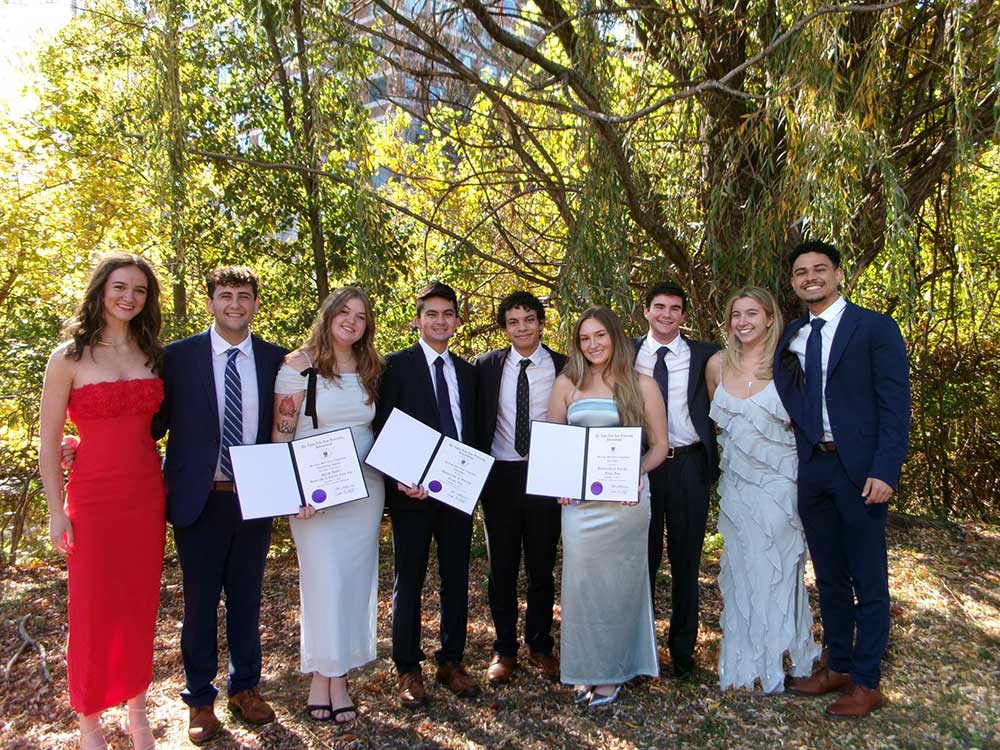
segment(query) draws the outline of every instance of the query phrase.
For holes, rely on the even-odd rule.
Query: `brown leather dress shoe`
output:
[[[467,673],[463,665],[459,663],[446,663],[438,666],[436,678],[438,682],[445,685],[455,694],[461,697],[472,698],[479,694],[480,688]]]
[[[878,688],[868,688],[853,682],[846,691],[836,700],[826,708],[826,713],[830,716],[836,718],[861,718],[882,707],[884,702],[881,692]]]
[[[402,674],[398,677],[397,694],[400,702],[403,707],[413,709],[423,706],[427,701],[427,695],[420,670]]]
[[[222,726],[215,714],[213,704],[197,707],[189,706],[189,721],[188,736],[190,741],[196,745],[201,745],[215,738],[221,732]]]
[[[239,716],[246,722],[253,725],[262,725],[274,721],[275,713],[271,707],[262,697],[257,688],[251,688],[229,696],[228,707],[230,711]]]
[[[497,686],[507,684],[512,680],[514,671],[517,667],[517,661],[515,657],[506,656],[499,654],[494,654],[493,659],[487,671],[487,679],[490,685]]]
[[[551,680],[558,680],[560,672],[559,661],[551,653],[543,652],[530,652],[527,658],[529,662],[538,669],[543,676]]]
[[[789,692],[804,695],[820,695],[844,689],[850,684],[850,678],[848,674],[840,673],[826,668],[819,670],[809,677],[800,678],[790,681],[787,687]]]

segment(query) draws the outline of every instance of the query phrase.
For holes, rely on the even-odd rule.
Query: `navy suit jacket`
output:
[[[211,490],[221,443],[219,413],[212,364],[212,352],[209,331],[201,333],[165,346],[162,378],[165,386],[165,398],[153,422],[153,433],[156,440],[169,432],[164,467],[167,501],[167,517],[173,525],[181,528],[192,525],[201,514]],[[252,335],[252,344],[257,379],[259,420],[256,443],[270,443],[273,414],[274,381],[287,350]]]
[[[849,478],[860,490],[868,477],[878,478],[895,488],[908,450],[911,400],[908,362],[903,338],[895,321],[891,318],[848,302],[837,327],[827,364],[825,400],[837,453]],[[804,394],[802,369],[798,357],[787,348],[793,337],[809,319],[807,315],[786,325],[775,355],[774,366],[775,385],[794,426],[801,469],[806,467],[813,454],[813,446],[807,442],[801,430]]]
[[[477,424],[477,446],[480,451],[490,454],[495,434],[498,412],[498,406],[503,369],[512,347],[509,346],[480,355],[474,362],[478,379],[477,387],[478,397],[476,412]],[[543,348],[551,355],[556,377],[561,372],[566,362],[566,356],[552,350],[543,344]]]
[[[376,434],[380,432],[393,409],[398,408],[414,418],[436,430],[441,431],[438,415],[436,393],[428,365],[421,346],[417,343],[410,347],[390,354],[385,357],[380,381],[379,396],[373,427]],[[461,442],[476,446],[475,436],[476,370],[471,364],[451,352],[451,357],[455,367],[458,384],[462,423]],[[385,477],[386,493],[390,506],[399,509],[426,510],[435,500],[414,500],[399,492],[396,480]]]
[[[710,357],[721,348],[717,343],[691,339],[681,334],[682,339],[689,345],[691,355],[688,379],[688,407],[691,420],[695,430],[705,448],[708,458],[709,474],[709,483],[715,482],[720,476],[719,456],[715,426],[709,418],[710,403],[705,378],[706,365]],[[646,336],[633,339],[636,357],[646,340]]]

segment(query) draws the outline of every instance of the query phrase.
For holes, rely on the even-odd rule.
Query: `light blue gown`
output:
[[[640,675],[658,676],[658,658],[648,573],[647,542],[650,517],[649,491],[647,480],[637,505],[593,501],[562,507],[562,533],[563,563],[561,585],[561,628],[560,655],[561,681],[566,684],[583,685],[620,684]],[[568,424],[594,427],[617,426],[620,422],[614,400],[609,398],[587,398],[572,402],[567,413]]]

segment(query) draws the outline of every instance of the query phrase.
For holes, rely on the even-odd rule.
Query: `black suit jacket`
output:
[[[705,370],[708,359],[722,348],[717,343],[690,339],[680,334],[689,347],[691,355],[688,384],[688,407],[693,426],[705,448],[709,459],[710,482],[715,482],[720,474],[718,446],[715,428],[709,417],[710,402],[705,379]],[[644,344],[646,336],[633,339],[636,356]]]
[[[170,344],[165,348],[162,378],[165,386],[165,398],[153,421],[153,434],[157,440],[169,431],[164,466],[168,518],[175,527],[186,527],[195,522],[201,514],[210,493],[220,449],[219,406],[215,388],[210,333],[206,331]],[[252,335],[252,343],[257,383],[259,417],[256,443],[270,443],[273,414],[274,381],[287,350]]]
[[[477,449],[490,454],[496,430],[499,396],[504,365],[511,350],[510,345],[481,355],[474,361],[478,379],[477,387],[478,395],[476,412],[477,422]],[[565,355],[552,350],[543,344],[543,348],[548,352],[552,359],[556,376],[562,371],[567,359]]]
[[[437,401],[433,381],[421,345],[417,343],[410,347],[390,354],[385,357],[383,370],[380,381],[379,396],[373,427],[376,435],[380,432],[393,409],[398,408],[414,418],[441,432],[437,408]],[[475,439],[476,370],[471,364],[451,352],[457,376],[462,422],[462,442],[473,446],[477,445]],[[397,490],[397,481],[385,476],[387,498],[391,507],[399,509],[426,510],[434,500],[413,500]]]

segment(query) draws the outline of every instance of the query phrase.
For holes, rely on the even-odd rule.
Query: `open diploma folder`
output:
[[[531,494],[591,501],[637,502],[643,434],[640,427],[587,427],[532,421],[531,429],[526,493]]]
[[[394,407],[366,459],[365,463],[386,475],[409,486],[423,485],[430,496],[471,516],[494,461],[493,457],[442,434]]]
[[[369,496],[357,450],[349,427],[283,443],[233,446],[230,452],[238,498],[244,520],[259,518],[294,515],[302,507],[307,505],[320,510]]]

